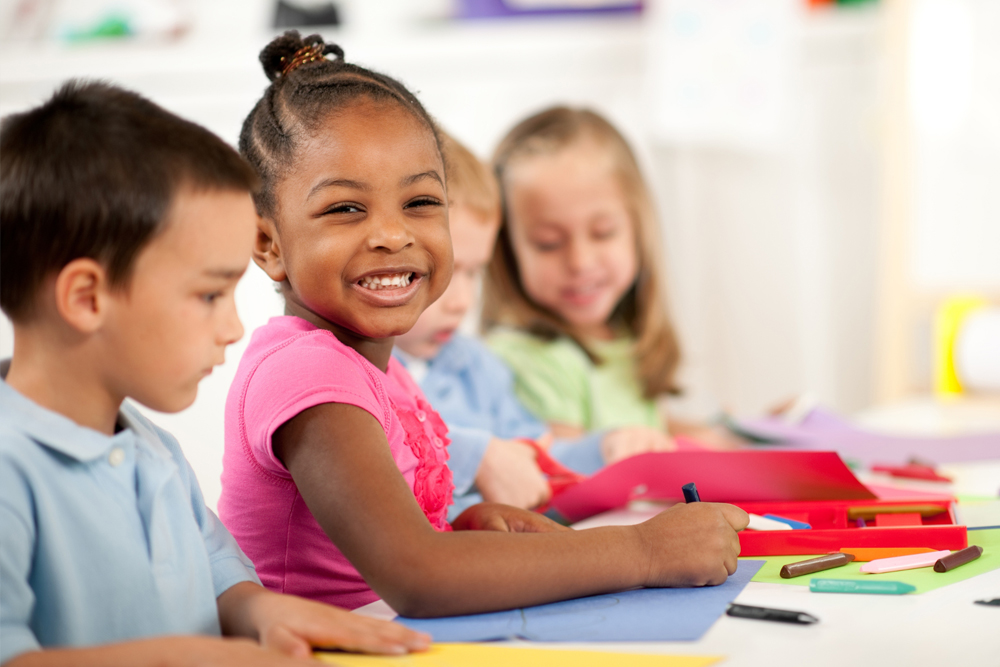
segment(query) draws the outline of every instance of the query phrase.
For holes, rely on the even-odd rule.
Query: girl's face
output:
[[[263,221],[255,257],[273,279],[284,283],[287,311],[349,338],[385,339],[408,331],[423,311],[447,288],[452,272],[452,249],[450,240],[443,165],[433,135],[418,119],[395,103],[378,103],[364,100],[329,115],[298,153],[291,169],[276,188],[277,222]]]
[[[518,262],[521,282],[532,300],[553,312],[585,335],[609,337],[607,323],[617,304],[636,280],[638,264],[634,223],[620,185],[613,172],[607,152],[590,140],[584,138],[551,154],[525,157],[515,161],[506,169],[505,180],[510,239]]]

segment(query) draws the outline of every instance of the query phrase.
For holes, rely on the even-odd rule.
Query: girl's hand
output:
[[[244,582],[230,588],[219,597],[220,618],[223,622],[223,633],[258,637],[262,646],[293,657],[306,658],[311,656],[313,648],[339,648],[353,651],[399,655],[412,651],[425,651],[431,643],[427,634],[416,632],[395,623],[363,617],[329,605],[293,596],[274,593],[252,583]]]
[[[505,532],[530,533],[537,533],[567,531],[573,530],[553,521],[538,513],[496,503],[483,502],[472,506],[460,514],[452,524],[453,530],[481,530]]]
[[[654,451],[672,451],[676,449],[676,444],[667,434],[660,430],[643,426],[635,426],[616,429],[605,435],[601,442],[601,452],[605,462],[611,464],[638,454]]]
[[[537,465],[535,450],[522,441],[493,438],[487,447],[475,479],[477,487],[486,501],[504,504],[526,509],[537,507],[547,502],[551,494],[551,489],[546,478]]]
[[[700,503],[678,504],[636,527],[644,544],[649,566],[646,586],[659,587],[676,587],[717,585],[725,582],[728,576],[736,571],[740,546],[737,532],[746,528],[749,518],[746,512],[734,506],[726,504],[698,502]]]

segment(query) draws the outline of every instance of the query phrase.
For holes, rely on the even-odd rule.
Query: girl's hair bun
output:
[[[315,34],[302,38],[297,30],[290,30],[272,40],[260,53],[259,58],[265,73],[270,81],[275,81],[290,72],[289,66],[300,52],[308,48],[314,48],[319,55],[326,55],[332,53],[342,60],[344,54],[343,50],[336,44],[327,44],[319,34]],[[297,68],[298,63],[291,68]],[[304,64],[307,60],[298,64]]]

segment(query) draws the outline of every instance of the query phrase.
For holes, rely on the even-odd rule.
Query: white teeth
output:
[[[407,286],[411,283],[413,274],[411,273],[404,273],[400,274],[387,274],[380,276],[366,276],[359,281],[360,285],[368,289],[377,290],[398,287],[403,287]]]

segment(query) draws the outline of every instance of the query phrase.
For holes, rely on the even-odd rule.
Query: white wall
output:
[[[609,116],[635,144],[658,199],[667,249],[672,305],[685,345],[688,398],[677,409],[704,415],[721,406],[748,413],[797,391],[812,390],[827,404],[849,413],[870,403],[877,228],[878,117],[880,97],[879,13],[868,11],[812,14],[796,28],[795,75],[786,148],[770,152],[654,142],[644,89],[648,26],[637,18],[490,22],[457,25],[438,22],[384,24],[374,21],[325,34],[343,45],[349,59],[386,71],[410,85],[444,126],[485,157],[509,126],[528,113],[554,103],[586,104]],[[201,17],[198,28],[180,44],[144,43],[0,50],[0,114],[36,104],[66,77],[105,77],[144,93],[170,109],[200,122],[234,143],[242,120],[266,85],[255,56],[268,37],[266,1],[193,3]],[[229,351],[226,364],[203,383],[197,403],[184,413],[157,418],[178,435],[212,505],[218,497],[222,446],[222,405],[245,340]],[[253,266],[238,290],[238,306],[249,332],[282,307],[262,273]],[[10,334],[0,322],[0,356],[10,354]]]

